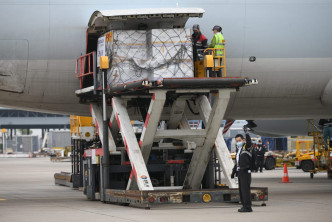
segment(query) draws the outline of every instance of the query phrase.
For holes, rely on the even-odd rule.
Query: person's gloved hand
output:
[[[234,174],[232,173],[231,175],[231,179],[234,179]]]
[[[248,133],[249,128],[245,125],[244,124],[243,129],[245,133],[245,134],[249,134]]]

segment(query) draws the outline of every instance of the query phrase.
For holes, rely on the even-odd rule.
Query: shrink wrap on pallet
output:
[[[165,78],[189,78],[194,76],[193,67],[191,36],[190,29],[155,29],[151,30],[117,30],[106,33],[102,38],[106,39],[106,45],[98,47],[97,57],[104,55],[108,56],[110,61],[110,68],[107,72],[107,77],[108,85],[112,87],[121,84],[146,79],[153,80],[157,80]]]

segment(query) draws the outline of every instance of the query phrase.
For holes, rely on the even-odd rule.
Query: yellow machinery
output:
[[[204,59],[202,60],[195,61],[195,77],[211,77],[213,76],[212,72],[219,73],[220,73],[220,77],[226,77],[226,73],[225,52],[225,47],[223,48],[208,48],[203,51]],[[216,50],[219,50],[223,52],[221,56],[216,56]],[[223,40],[223,43],[225,43],[225,40]],[[216,78],[219,75],[215,75]]]
[[[68,160],[69,156],[70,158],[71,150],[72,152],[71,146],[66,146],[68,147],[54,147],[52,148],[53,156],[52,154],[50,160],[53,162],[63,161]]]
[[[83,139],[88,141],[92,139],[94,139],[93,138],[95,134],[95,129],[92,121],[92,117],[82,116],[77,116],[71,115],[70,117],[70,121],[71,137],[74,139]]]
[[[328,144],[325,144],[322,133],[315,125],[314,120],[308,120],[308,135],[313,137],[312,150],[309,150],[310,142],[307,142],[307,153],[300,153],[300,146],[297,142],[296,160],[296,165],[306,172],[310,172],[311,179],[313,178],[313,174],[319,171],[327,171],[329,178],[331,173],[331,159],[332,147],[329,147]]]

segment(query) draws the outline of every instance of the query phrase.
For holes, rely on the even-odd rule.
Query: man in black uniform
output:
[[[262,140],[260,140],[262,139],[258,140],[257,146],[255,147],[255,151],[257,166],[256,171],[257,173],[258,169],[259,169],[261,173],[263,168],[264,162],[264,157],[266,150],[265,146],[266,145],[262,144]]]
[[[252,145],[250,136],[248,132],[247,127],[243,127],[246,134],[246,138],[244,139],[243,135],[239,134],[235,136],[235,139],[238,150],[236,156],[236,163],[233,170],[232,177],[234,177],[234,171],[237,171],[238,176],[239,186],[240,199],[243,206],[238,212],[252,212],[251,203],[251,195],[250,191],[251,177],[251,170],[253,170],[254,165],[253,156],[251,152],[251,147]]]

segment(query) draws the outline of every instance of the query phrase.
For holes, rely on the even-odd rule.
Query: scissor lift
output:
[[[109,122],[108,133],[103,132],[103,111],[99,93],[94,93],[94,88],[77,90],[76,94],[84,101],[90,104],[91,114],[101,141],[106,134],[108,138],[109,150],[110,155],[119,155],[121,151],[125,150],[130,162],[131,172],[127,183],[126,190],[103,188],[103,170],[100,170],[100,189],[100,199],[105,202],[148,204],[165,203],[239,201],[239,196],[236,182],[230,178],[233,163],[220,128],[231,94],[241,87],[257,83],[255,81],[244,78],[193,78],[191,79],[166,79],[154,82],[143,80],[118,86],[107,91],[107,98]],[[153,186],[147,165],[148,160],[152,149],[159,150],[179,149],[179,147],[168,140],[182,141],[182,149],[193,153],[184,181],[182,186],[157,187]],[[201,189],[202,180],[211,156],[214,151],[224,175],[223,183],[227,185],[220,189]],[[104,167],[100,158],[104,155],[102,149],[91,149],[85,151],[85,158],[91,158],[86,169],[90,169],[92,165],[100,164],[100,168]],[[252,188],[252,200],[263,201],[267,200],[267,188]],[[144,119],[144,126],[139,139],[133,131],[132,121]],[[193,129],[189,127],[188,120],[201,120],[204,125],[204,129]],[[145,117],[138,101],[149,101],[148,110]],[[89,199],[99,199],[91,189]],[[120,134],[123,144],[117,146],[119,137]],[[97,185],[90,186],[94,191]],[[172,160],[179,164],[178,160]],[[90,174],[87,170],[85,174]]]
[[[162,203],[207,202],[239,201],[239,194],[236,182],[230,178],[233,163],[220,129],[232,93],[244,86],[248,86],[258,82],[245,78],[226,78],[225,61],[225,50],[222,57],[217,58],[214,54],[205,56],[206,63],[202,65],[205,74],[201,77],[196,71],[195,76],[204,78],[173,78],[151,81],[144,79],[110,87],[106,85],[107,80],[104,68],[110,63],[103,61],[101,56],[99,71],[95,64],[97,59],[94,47],[89,47],[93,42],[88,44],[89,53],[80,57],[77,61],[76,73],[82,87],[75,92],[80,98],[80,102],[89,104],[92,117],[97,130],[103,148],[96,146],[84,150],[84,185],[88,199],[94,200],[99,199],[104,202],[148,205]],[[143,24],[150,29],[184,28],[187,20],[192,17],[202,17],[204,9],[181,9],[177,8],[172,10],[156,9],[127,11],[97,11],[90,17],[88,34],[92,39],[106,32],[110,28],[124,30],[137,29],[137,24]],[[224,178],[218,178],[218,186],[214,185],[215,178],[211,178],[216,172],[206,172],[207,166],[216,159]],[[266,201],[268,197],[267,188],[251,188],[252,200]],[[198,120],[204,124],[202,128],[191,129],[187,121],[191,120]],[[144,122],[142,132],[135,134],[132,123],[139,121]],[[224,77],[209,78],[214,73],[207,73],[206,68],[213,72],[220,71]],[[212,182],[207,190],[202,184],[203,180]],[[215,64],[215,59],[219,59],[219,66]],[[219,186],[222,182],[226,186]]]

